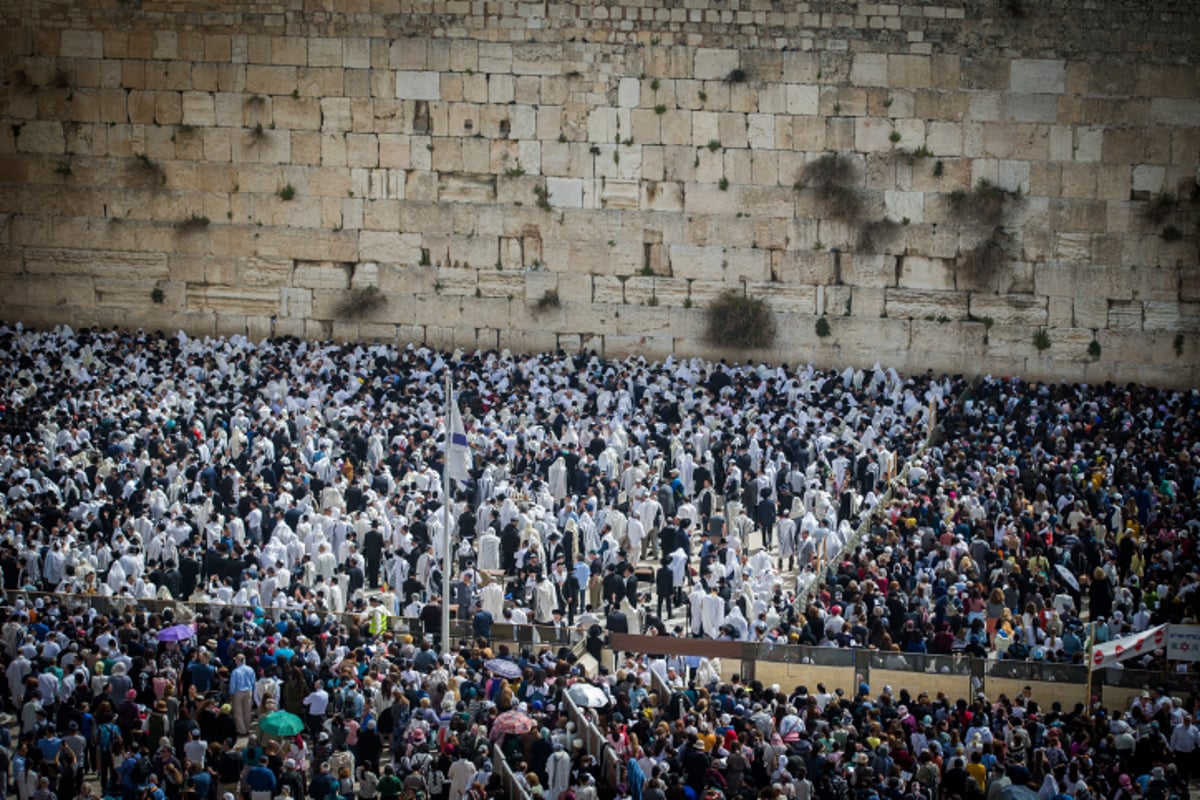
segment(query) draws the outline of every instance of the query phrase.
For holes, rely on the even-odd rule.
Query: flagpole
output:
[[[1086,714],[1090,718],[1092,711],[1092,694],[1094,661],[1093,654],[1095,643],[1094,637],[1095,633],[1095,621],[1090,621],[1088,628],[1088,637],[1087,660],[1088,667],[1086,696],[1085,703]]]
[[[442,480],[443,486],[443,509],[442,507],[444,544],[442,582],[442,655],[449,655],[451,638],[450,627],[450,574],[452,566],[452,548],[449,509],[451,494],[450,461],[453,431],[451,403],[453,402],[452,390],[451,369],[447,366],[445,387],[446,401],[444,422],[445,434],[444,439],[445,443]]]

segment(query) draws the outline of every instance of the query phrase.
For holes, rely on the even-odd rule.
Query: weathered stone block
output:
[[[734,49],[724,49],[698,48],[694,54],[692,77],[699,80],[724,80],[739,64],[739,52]]]
[[[1065,91],[1066,65],[1064,60],[1037,59],[1013,59],[1009,65],[1009,79],[1011,91],[1019,93],[1035,93],[1060,94]]]
[[[396,97],[399,99],[432,101],[441,99],[441,74],[434,71],[415,71],[401,70],[396,72]]]
[[[922,291],[896,288],[887,288],[885,292],[885,310],[888,318],[930,319],[947,318],[955,320],[967,318],[969,314],[967,293],[955,292]]]
[[[1108,299],[1093,297],[1078,297],[1073,299],[1073,323],[1075,327],[1093,329],[1103,328],[1107,325],[1108,317]],[[1059,298],[1050,297],[1051,302]]]
[[[970,315],[976,319],[991,318],[995,324],[1006,325],[1022,325],[1039,326],[1046,325],[1048,321],[1048,306],[1047,297],[1015,294],[1000,295],[981,293],[971,293],[969,304]]]
[[[725,276],[725,258],[723,248],[712,246],[697,246],[678,244],[669,246],[672,274],[678,277],[705,280],[723,280]]]
[[[1139,301],[1109,300],[1108,328],[1118,330],[1141,331],[1143,326],[1143,304]]]

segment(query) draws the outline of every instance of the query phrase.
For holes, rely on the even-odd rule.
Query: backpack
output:
[[[153,767],[149,759],[144,756],[138,756],[136,760],[130,768],[130,777],[135,786],[144,786],[153,772]]]
[[[120,728],[114,723],[108,722],[101,725],[98,732],[99,745],[102,753],[108,753],[110,750],[115,737],[120,738]]]

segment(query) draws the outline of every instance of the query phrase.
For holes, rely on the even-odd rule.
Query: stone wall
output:
[[[919,4],[828,2],[518,2],[511,0],[175,3],[122,0],[86,3],[0,1],[3,92],[0,131],[0,317],[28,322],[182,328],[194,333],[366,338],[523,350],[594,348],[609,355],[675,353],[835,364],[884,362],[907,368],[1194,385],[1200,377],[1197,168],[1200,163],[1200,1],[1158,3],[1000,0]],[[736,351],[704,340],[707,302],[729,288],[763,298],[776,313],[778,340],[768,351]],[[831,335],[815,333],[824,315]]]

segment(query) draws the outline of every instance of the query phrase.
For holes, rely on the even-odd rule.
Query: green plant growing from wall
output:
[[[1100,344],[1097,340],[1093,339],[1089,344],[1087,348],[1087,354],[1093,361],[1098,360],[1101,356],[1102,352],[1102,348]]]
[[[720,141],[717,139],[710,139],[706,146],[710,152],[716,152],[721,149],[722,146]]]
[[[654,108],[654,110],[657,115],[661,115],[665,114],[667,110],[667,106],[663,104],[657,104]]]
[[[533,308],[536,314],[561,307],[561,300],[557,289],[550,288],[545,290],[541,296],[533,303]]]
[[[660,87],[660,80],[656,78],[651,80],[650,86],[651,90],[657,92]]]
[[[165,300],[165,291],[160,287],[155,287],[150,294],[151,299],[154,304],[163,304]]]
[[[210,224],[210,219],[206,216],[200,215],[193,213],[191,216],[178,222],[176,225],[178,231],[182,233],[192,233],[199,232],[208,228]]]
[[[361,317],[385,305],[387,301],[386,296],[375,286],[366,286],[350,290],[346,297],[337,305],[334,311],[335,316],[349,319]]]
[[[708,306],[706,312],[706,339],[711,345],[739,348],[764,348],[772,345],[776,335],[776,325],[773,314],[764,300],[731,289],[717,296]]]
[[[535,196],[535,202],[538,207],[547,211],[551,210],[550,200],[551,195],[547,188],[539,185],[533,187],[533,192]]]
[[[902,136],[898,131],[892,131],[889,135],[889,141],[893,144],[900,143]]]
[[[727,76],[727,82],[737,84],[748,82],[749,76],[746,70],[742,68],[734,68]]]
[[[1175,196],[1165,191],[1156,194],[1148,200],[1146,206],[1142,209],[1141,218],[1153,228],[1163,224],[1176,209],[1177,203]]]
[[[57,163],[53,171],[57,175],[65,179],[70,178],[73,173],[72,165],[70,160],[66,159]]]
[[[1177,242],[1183,238],[1183,233],[1177,226],[1169,225],[1164,228],[1160,234],[1160,238],[1164,241],[1170,243]]]
[[[890,219],[886,218],[866,223],[860,229],[857,244],[858,250],[865,253],[879,253],[892,243],[900,232],[901,225]]]
[[[1181,333],[1177,333],[1174,338],[1172,343],[1173,349],[1177,357],[1182,357],[1185,343],[1185,336]]]
[[[944,162],[940,159],[935,162],[932,172],[933,177],[939,179],[943,177],[945,169]]]
[[[829,218],[849,222],[857,221],[863,215],[864,203],[861,194],[855,187],[857,180],[857,169],[848,157],[838,154],[826,154],[804,165],[796,187],[800,189],[812,191],[817,199],[822,213]]]
[[[286,202],[293,200],[296,194],[296,190],[292,184],[289,183],[278,190],[277,195],[279,199]]]
[[[720,178],[718,184],[718,188],[722,191],[726,191],[729,186],[729,180],[724,176]]]
[[[1051,347],[1051,340],[1049,334],[1043,327],[1034,332],[1032,343],[1036,350],[1041,353],[1047,350]]]
[[[137,177],[153,185],[162,185],[166,183],[166,175],[161,165],[151,159],[144,153],[141,153],[136,155],[131,163],[131,169]]]
[[[815,333],[820,338],[825,338],[831,335],[832,331],[828,319],[823,315],[817,319],[815,326]]]

